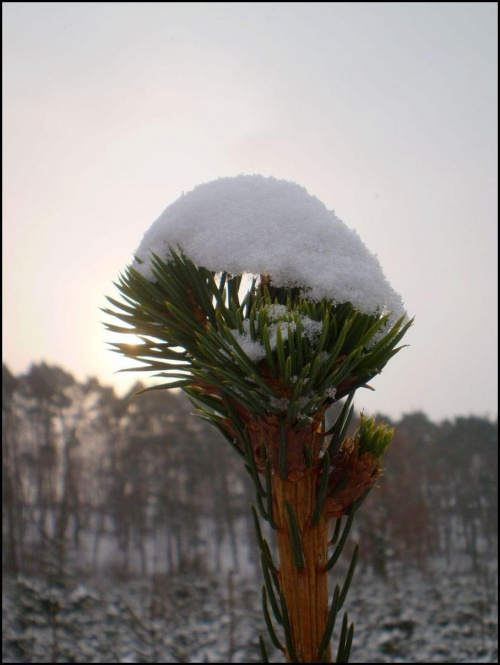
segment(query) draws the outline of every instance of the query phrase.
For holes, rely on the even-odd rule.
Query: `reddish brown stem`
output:
[[[327,575],[325,568],[327,557],[327,520],[324,512],[320,517],[317,526],[311,526],[310,522],[317,495],[317,469],[311,469],[298,481],[282,480],[275,474],[272,485],[274,512],[277,525],[277,542],[280,562],[279,579],[280,589],[284,597],[289,616],[293,641],[298,662],[315,663],[319,662],[318,649],[324,634],[328,615],[328,594]],[[289,520],[286,509],[286,501],[294,512],[300,533],[300,543],[303,555],[304,567],[299,570],[296,564]],[[329,646],[322,662],[331,662],[331,652]],[[288,649],[286,653],[287,662],[292,662]]]

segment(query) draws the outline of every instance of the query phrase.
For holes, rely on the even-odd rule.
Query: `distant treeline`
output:
[[[193,407],[181,392],[155,391],[130,399],[139,386],[122,398],[93,378],[81,383],[64,369],[43,363],[32,365],[27,374],[15,377],[3,364],[3,461],[2,506],[3,510],[2,551],[4,571],[62,575],[69,568],[88,574],[110,572],[123,576],[192,569],[216,571],[228,566],[236,570],[247,560],[258,569],[249,504],[253,498],[251,486],[238,456],[215,430],[192,415]],[[444,557],[450,568],[480,563],[497,555],[498,424],[483,417],[459,417],[436,425],[421,412],[406,415],[398,422],[379,416],[397,429],[385,461],[386,472],[362,508],[356,522],[365,564],[385,576],[393,563],[426,567],[437,557]]]

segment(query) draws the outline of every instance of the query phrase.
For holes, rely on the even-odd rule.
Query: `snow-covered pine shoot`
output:
[[[199,186],[170,205],[145,234],[133,261],[116,283],[123,300],[108,298],[113,308],[104,311],[120,320],[122,325],[106,324],[109,331],[139,335],[142,344],[113,344],[115,350],[167,380],[141,392],[179,387],[190,397],[201,417],[216,426],[242,458],[255,484],[257,509],[252,505],[265,579],[262,590],[264,615],[272,644],[284,652],[287,662],[333,662],[330,644],[336,618],[344,603],[357,559],[357,545],[342,589],[337,585],[329,601],[328,572],[336,563],[344,547],[355,513],[381,473],[381,461],[393,431],[364,417],[357,432],[347,437],[354,393],[374,378],[401,347],[397,346],[412,322],[408,320],[400,297],[385,279],[378,260],[366,248],[360,238],[318,200],[297,184],[258,175],[223,178]],[[348,662],[353,631],[344,614],[335,661]],[[276,532],[279,563],[274,562],[259,523],[259,513]],[[326,428],[326,411],[342,398],[347,398],[333,426]],[[329,520],[336,519],[333,537],[328,532]],[[266,646],[261,636],[262,658],[267,661]]]

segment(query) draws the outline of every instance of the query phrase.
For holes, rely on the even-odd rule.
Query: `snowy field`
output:
[[[3,595],[3,662],[14,663],[37,662],[110,662],[127,663],[261,662],[257,633],[266,634],[261,616],[259,581],[229,576],[203,578],[186,575],[159,575],[152,581],[91,580],[84,584],[74,582],[64,591],[33,580],[6,578]],[[346,605],[350,619],[356,622],[351,662],[390,663],[401,662],[498,663],[498,581],[496,568],[447,574],[445,565],[441,574],[435,564],[432,572],[403,572],[391,568],[388,581],[366,574],[356,575]],[[283,662],[282,656],[268,645],[271,662]]]

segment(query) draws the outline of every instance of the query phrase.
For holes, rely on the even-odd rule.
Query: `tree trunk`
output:
[[[328,596],[327,573],[325,569],[327,558],[327,519],[322,513],[316,526],[311,526],[310,522],[317,494],[317,469],[312,469],[297,481],[281,480],[276,473],[272,480],[274,514],[277,526],[277,541],[280,564],[278,576],[280,589],[285,601],[289,617],[292,636],[298,662],[313,663],[320,662],[318,650],[325,631],[328,615]],[[300,535],[300,541],[304,567],[298,568],[295,557],[289,513],[286,509],[286,501],[294,514]],[[331,662],[331,652],[328,646],[323,662]],[[291,663],[291,655],[286,652],[287,661]]]

